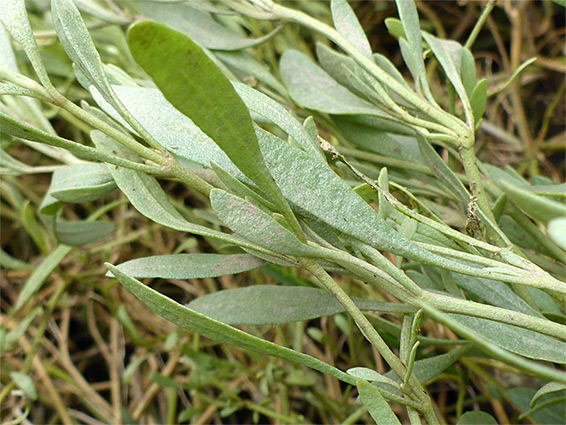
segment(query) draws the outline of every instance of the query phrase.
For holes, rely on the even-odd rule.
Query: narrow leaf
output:
[[[404,32],[407,42],[406,54],[409,55],[414,63],[414,71],[413,76],[418,87],[421,87],[425,95],[429,101],[433,100],[428,83],[424,62],[422,44],[422,37],[416,4],[414,0],[396,0],[399,16],[403,26]],[[400,43],[405,39],[401,38]]]
[[[377,424],[401,425],[401,423],[394,413],[377,388],[365,380],[358,378],[356,381],[356,385],[358,389],[361,400],[368,410],[370,414]]]
[[[58,168],[53,174],[51,183],[48,192],[53,197],[63,202],[82,203],[96,200],[112,192],[117,187],[106,165],[94,163],[81,163]]]
[[[32,400],[37,400],[38,395],[37,390],[33,381],[31,377],[27,374],[17,371],[10,372],[10,376],[13,381],[16,385],[19,388]]]
[[[346,0],[331,0],[331,9],[334,25],[339,34],[345,38],[357,48],[362,53],[367,57],[371,59],[372,52],[370,44],[360,23],[351,7]]]
[[[486,340],[513,353],[532,359],[548,361],[562,364],[566,364],[566,342],[526,329],[515,326],[476,317],[461,315],[449,314],[449,316],[473,330],[479,334]]]
[[[455,194],[463,202],[468,203],[470,199],[470,195],[453,171],[449,168],[430,144],[419,132],[416,136],[420,151],[427,164],[441,182]]]
[[[345,311],[343,306],[327,291],[315,288],[296,286],[257,285],[248,287],[221,291],[203,296],[190,302],[188,306],[192,309],[202,313],[209,317],[227,324],[238,325],[260,325],[279,324],[310,320],[315,318],[337,314]],[[362,299],[353,297],[355,303],[361,310],[394,313],[403,313],[415,311],[413,307],[391,303],[386,303]]]
[[[498,425],[497,421],[490,415],[484,412],[478,411],[470,411],[472,412],[467,412],[462,415],[458,420],[457,425]]]
[[[106,237],[114,233],[115,229],[114,223],[105,221],[72,221],[56,220],[55,223],[54,232],[57,240],[66,245],[73,246],[82,246]]]
[[[275,124],[295,140],[301,146],[303,150],[324,160],[324,156],[317,147],[318,141],[312,138],[296,118],[281,105],[269,97],[258,91],[244,84],[233,82],[234,87],[248,109],[262,116]]]
[[[498,184],[512,202],[527,214],[534,219],[547,223],[554,219],[566,217],[566,206],[561,203],[553,201],[545,197],[537,195],[528,191],[521,187],[510,182],[511,181],[500,179]]]
[[[346,88],[339,84],[324,71],[314,63],[304,54],[294,50],[287,50],[283,55],[280,61],[280,67],[281,77],[292,99],[301,106],[329,114],[352,115],[363,114],[386,118],[393,120],[389,114],[353,94]]]
[[[118,278],[124,287],[131,292],[155,313],[176,325],[221,343],[230,344],[242,349],[264,355],[279,357],[311,368],[353,385],[355,382],[354,378],[330,365],[308,355],[283,347],[256,337],[242,331],[209,318],[177,303],[122,272],[114,266],[106,264],[112,274]]]
[[[243,37],[239,34],[226,28],[214,20],[210,14],[202,10],[197,9],[191,4],[169,4],[143,1],[136,4],[138,5],[146,16],[188,36],[200,45],[212,50],[231,51],[239,50],[258,45],[269,39],[281,29],[279,28],[262,37],[256,38],[249,38]]]
[[[426,254],[423,250],[400,235],[382,220],[378,218],[377,212],[352,190],[350,186],[342,179],[325,163],[313,160],[309,155],[284,143],[279,139],[263,130],[260,134],[260,143],[273,176],[280,185],[287,199],[297,206],[339,231],[357,238],[374,247],[410,258]]]
[[[41,286],[51,273],[68,254],[71,251],[72,247],[64,245],[60,245],[48,255],[34,271],[26,281],[22,289],[19,294],[17,301],[14,308],[18,310],[26,303],[30,300],[33,295],[39,290]]]
[[[152,78],[165,96],[177,109],[187,116],[225,152],[235,165],[261,189],[283,211],[289,211],[279,189],[270,176],[260,151],[250,115],[245,105],[232,86],[230,82],[199,46],[186,36],[161,24],[142,20],[130,28],[128,35],[129,46],[136,60]]]
[[[449,40],[444,40],[437,38],[431,34],[423,31],[422,35],[434,54],[444,71],[447,77],[454,87],[463,104],[466,115],[467,117],[471,110],[470,101],[468,95],[460,77],[458,69],[460,67],[460,63],[456,64],[453,55],[450,54],[451,44],[456,42]]]
[[[40,81],[47,88],[52,87],[50,80],[40,55],[39,49],[35,40],[29,21],[24,0],[2,0],[2,9],[0,15],[0,20],[5,28],[22,47],[29,59]],[[12,68],[15,64],[11,61],[7,61],[6,65],[11,64]]]
[[[475,60],[473,55],[469,49],[462,48],[460,72],[463,85],[469,98],[471,98],[474,89],[477,83],[476,78],[476,69]]]
[[[137,278],[193,279],[198,278],[215,277],[239,273],[257,268],[267,263],[253,256],[246,254],[235,254],[231,255],[194,253],[195,254],[161,255],[135,259],[128,261],[117,266],[122,272]]]
[[[211,204],[220,219],[236,233],[256,244],[278,253],[298,256],[313,255],[313,249],[303,243],[292,233],[284,227],[279,224],[273,217],[259,209],[258,207],[244,200],[219,189],[213,189],[210,195]]]
[[[470,98],[470,105],[472,109],[474,117],[474,122],[477,124],[482,117],[485,111],[487,104],[487,80],[483,79],[477,83],[472,92]]]
[[[548,394],[553,394],[551,393],[566,391],[566,384],[558,382],[550,382],[538,390],[532,398],[530,404],[531,409],[536,405],[538,400],[542,397]]]

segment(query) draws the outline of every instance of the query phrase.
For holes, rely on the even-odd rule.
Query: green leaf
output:
[[[449,314],[449,316],[473,330],[479,334],[486,340],[513,353],[532,359],[548,361],[562,364],[566,364],[566,342],[526,329],[515,326],[493,321],[486,319],[462,315]]]
[[[152,88],[124,86],[112,86],[118,98],[147,131],[164,147],[177,156],[206,167],[210,167],[212,160],[232,174],[240,177],[244,177],[223,150],[185,115],[180,112],[167,100],[159,90]],[[91,90],[94,98],[101,108],[113,118],[120,122],[120,117],[104,99],[95,91]]]
[[[459,287],[474,294],[489,304],[499,307],[538,317],[542,316],[530,306],[503,282],[470,276],[466,276],[456,273],[447,272],[452,278],[455,284]]]
[[[29,21],[24,0],[3,0],[2,5],[2,11],[0,14],[0,21],[16,41],[21,45],[30,61],[41,83],[47,88],[52,87],[48,74],[42,61],[38,46],[35,40]],[[13,61],[9,61],[5,64],[15,65]],[[17,64],[15,69],[11,69],[17,72]]]
[[[528,416],[538,423],[545,425],[553,425],[566,423],[566,413],[563,407],[564,403],[548,406],[538,410],[530,411],[529,407],[530,401],[537,391],[531,388],[516,387],[514,388],[509,388],[506,393],[509,399],[520,411],[529,412]]]
[[[365,380],[358,378],[356,381],[356,385],[358,389],[361,400],[368,410],[370,414],[377,424],[401,425],[401,423],[394,413],[377,388]]]
[[[306,55],[294,50],[287,50],[282,56],[280,62],[280,71],[282,80],[289,92],[290,97],[298,104],[306,108],[329,114],[351,115],[366,114],[393,120],[390,115],[368,102],[356,96],[346,88],[339,84],[323,70],[319,67]]]
[[[406,38],[405,32],[403,27],[403,23],[398,19],[389,17],[384,20],[384,22],[389,33],[393,37],[398,40],[401,38]]]
[[[457,195],[459,199],[467,204],[470,199],[470,195],[464,186],[455,174],[446,164],[435,150],[425,138],[418,132],[416,136],[420,151],[427,164],[439,180],[456,195]]]
[[[230,344],[242,349],[264,355],[277,357],[304,365],[336,378],[352,385],[356,382],[354,378],[332,366],[315,358],[261,339],[212,319],[179,304],[122,272],[116,267],[107,263],[106,265],[113,275],[117,277],[123,286],[149,307],[150,310],[176,325],[221,343]]]
[[[348,70],[354,70],[357,66],[353,59],[317,41],[316,46],[316,53],[318,61],[322,67],[336,82],[345,87],[352,88],[348,76]]]
[[[439,375],[445,370],[454,364],[459,359],[470,351],[471,347],[469,346],[464,346],[450,351],[444,354],[416,361],[414,364],[413,372],[420,383],[424,384],[430,381]],[[385,376],[396,382],[401,383],[400,379],[393,371],[389,371]]]
[[[462,48],[460,71],[461,79],[467,94],[470,100],[474,89],[476,87],[477,81],[475,60],[473,55],[470,50],[466,48]]]
[[[16,73],[20,73],[17,63],[16,58],[10,38],[6,30],[3,25],[0,25],[0,63],[2,63],[4,67]],[[0,21],[4,21],[1,18]]]
[[[279,224],[273,217],[266,213],[256,206],[241,198],[235,196],[219,189],[212,189],[210,196],[211,205],[220,219],[231,229],[236,233],[258,245],[266,248],[272,251],[293,256],[303,256],[312,255],[315,250],[304,244],[292,233],[284,227]]]
[[[556,218],[562,218],[566,216],[566,206],[558,202],[553,201],[543,196],[539,196],[524,189],[524,188],[514,184],[507,180],[500,179],[498,184],[512,202],[532,218],[536,220],[541,221],[545,224]]]
[[[230,51],[243,49],[261,44],[273,36],[279,29],[259,38],[246,38],[237,33],[230,30],[221,25],[214,20],[209,13],[200,10],[188,4],[168,4],[144,1],[135,3],[146,16],[188,36],[199,44],[209,49],[215,50]]]
[[[66,245],[73,246],[82,246],[106,237],[114,233],[116,227],[113,222],[101,221],[73,221],[55,220],[54,232],[57,240]]]
[[[422,41],[422,36],[416,4],[414,0],[396,0],[399,16],[403,26],[404,32],[404,38],[399,39],[400,43],[406,38],[407,42],[405,52],[403,56],[408,55],[414,63],[414,74],[412,69],[411,71],[416,83],[417,87],[421,87],[427,99],[432,100],[433,98],[429,87],[424,64]]]
[[[122,272],[137,278],[193,279],[198,278],[215,277],[239,273],[257,268],[267,263],[253,256],[246,254],[236,254],[230,255],[199,253],[191,254],[163,255],[140,258],[128,261],[117,266]]]
[[[281,94],[287,93],[284,87],[263,64],[260,64],[252,55],[245,51],[217,51],[213,54],[224,63],[241,74],[241,79],[245,82],[247,77],[252,76],[258,80],[274,89]]]
[[[128,32],[128,42],[134,58],[152,78],[169,102],[187,116],[225,152],[235,165],[265,193],[290,220],[290,225],[297,231],[298,224],[292,215],[279,189],[269,174],[259,147],[250,115],[245,105],[228,80],[197,44],[184,35],[161,24],[147,21],[141,21],[133,25]]]
[[[96,200],[101,198],[110,193],[116,189],[116,185],[106,165],[95,163],[80,163],[66,166],[59,168],[53,173],[51,183],[48,192],[49,194],[60,201],[74,203],[82,203]]]
[[[31,377],[27,374],[17,371],[10,372],[10,376],[13,381],[16,385],[19,388],[33,401],[37,400],[38,396],[37,390]]]
[[[377,212],[369,205],[342,179],[325,163],[313,160],[309,155],[284,143],[269,133],[260,131],[260,144],[264,153],[272,175],[281,187],[287,199],[300,208],[339,231],[352,236],[376,248],[401,255],[407,258],[422,258],[426,253],[419,247],[400,235],[382,220],[378,218]]]
[[[386,72],[395,79],[401,84],[408,89],[410,88],[405,79],[399,70],[395,66],[384,54],[374,53],[373,56],[375,63]]]
[[[547,228],[547,232],[551,240],[564,250],[566,250],[566,218],[562,217],[563,218],[557,218],[553,219],[548,223]]]
[[[466,114],[471,110],[470,101],[468,95],[460,77],[460,73],[458,70],[460,63],[455,61],[454,55],[450,53],[459,47],[461,50],[461,46],[458,43],[451,40],[445,40],[437,38],[431,34],[423,31],[422,35],[428,44],[444,71],[447,77],[454,87],[464,106],[464,110]]]
[[[188,307],[211,318],[227,324],[238,325],[260,325],[279,324],[309,320],[320,317],[328,316],[344,312],[344,308],[331,294],[324,290],[310,287],[294,286],[257,285],[243,288],[224,290],[197,298],[189,303]],[[415,311],[413,307],[390,303],[386,303],[362,299],[353,297],[354,302],[361,310],[394,313],[403,313]]]
[[[470,105],[472,109],[474,118],[474,122],[478,123],[482,117],[485,111],[487,103],[487,82],[484,78],[477,83],[472,92],[470,96]]]
[[[94,45],[93,41],[79,12],[72,0],[52,0],[51,7],[53,22],[57,35],[66,53],[84,76],[93,84],[94,84],[107,100],[111,101],[114,97],[104,71],[100,56]]]
[[[497,421],[490,415],[484,412],[478,411],[471,411],[463,414],[458,420],[457,425],[498,425]]]
[[[234,87],[248,109],[266,118],[284,131],[298,143],[304,151],[325,161],[324,155],[317,147],[319,143],[315,138],[313,139],[297,119],[281,105],[262,93],[246,85],[240,83],[234,82]]]
[[[372,52],[370,44],[361,25],[352,9],[346,0],[331,0],[331,11],[334,25],[339,34],[345,38],[357,48],[362,53],[367,57],[371,59]]]
[[[362,367],[356,367],[347,370],[347,373],[360,379],[371,382],[377,382],[390,385],[399,388],[399,384],[395,381],[384,376],[384,375],[380,374],[374,370],[368,368]]]
[[[551,393],[566,391],[566,384],[558,382],[550,382],[538,390],[532,398],[530,402],[530,407],[532,408],[536,405],[538,400],[542,397],[548,394],[553,394]]]
[[[33,273],[29,276],[20,292],[16,303],[14,309],[18,310],[31,299],[32,296],[39,290],[41,286],[53,271],[68,254],[72,249],[72,247],[64,245],[60,245],[47,256],[35,269]]]

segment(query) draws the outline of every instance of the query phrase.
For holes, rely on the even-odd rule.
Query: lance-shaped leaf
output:
[[[111,192],[117,187],[106,165],[95,163],[80,163],[58,168],[53,174],[48,194],[59,200],[64,202],[79,203],[97,200]]]
[[[219,189],[212,189],[210,196],[211,205],[220,219],[230,228],[236,233],[253,242],[272,251],[284,254],[304,256],[312,255],[314,250],[307,245],[303,244],[296,236],[280,224],[270,215],[264,212],[259,208],[243,199],[235,196]]]
[[[280,27],[265,36],[257,38],[246,38],[235,32],[228,29],[214,20],[212,16],[206,11],[197,8],[199,2],[192,2],[189,4],[182,2],[173,3],[141,1],[136,4],[147,17],[164,24],[175,30],[185,34],[195,41],[200,45],[212,50],[231,51],[239,50],[258,45],[266,41],[279,31]]]
[[[403,26],[404,34],[406,38],[406,42],[404,42],[404,38],[400,38],[399,42],[403,51],[403,57],[407,62],[408,58],[412,65],[407,64],[415,80],[417,86],[422,88],[426,97],[430,101],[434,101],[429,87],[424,64],[422,45],[422,37],[416,4],[414,0],[396,0],[399,16]]]
[[[140,278],[192,279],[197,278],[215,277],[239,273],[257,268],[267,263],[251,255],[245,254],[234,254],[230,255],[201,253],[195,253],[191,254],[163,255],[134,259],[116,266],[123,272],[133,277]]]
[[[370,414],[377,424],[402,425],[394,413],[377,388],[365,380],[358,378],[356,381],[356,385],[358,389],[361,400],[368,410]]]
[[[128,42],[132,53],[137,61],[152,78],[169,102],[189,118],[206,134],[219,145],[237,167],[258,186],[286,217],[295,231],[300,234],[300,228],[279,189],[271,177],[262,156],[249,112],[227,78],[196,43],[186,36],[161,24],[147,21],[142,21],[135,24],[128,33]]]
[[[1,4],[0,13],[0,20],[6,29],[18,43],[22,46],[42,84],[49,89],[52,85],[44,65],[28,19],[25,2],[24,0],[3,0]],[[8,61],[2,66],[9,66],[13,71],[17,71],[17,67],[13,69],[15,63]]]
[[[363,29],[354,12],[346,0],[331,0],[331,9],[334,25],[339,34],[341,35],[354,45],[357,49],[367,57],[371,59],[372,52],[370,44],[365,34]]]
[[[187,308],[154,290],[122,272],[116,266],[105,264],[114,276],[118,278],[122,285],[148,306],[150,310],[176,325],[221,343],[230,344],[242,349],[264,355],[277,357],[301,364],[341,380],[352,385],[355,383],[355,379],[349,375],[330,365],[315,358],[261,339],[235,328],[209,318],[202,314]]]
[[[203,296],[190,302],[188,307],[209,317],[227,324],[248,325],[260,325],[279,324],[310,320],[315,318],[337,314],[345,311],[344,307],[327,291],[315,288],[296,286],[257,285],[243,288],[225,290]],[[362,310],[389,313],[407,313],[417,311],[414,307],[398,304],[381,302],[357,298],[353,297],[353,301]]]
[[[422,35],[430,47],[435,56],[442,67],[447,77],[453,85],[455,90],[462,101],[467,119],[472,119],[470,101],[458,70],[461,64],[461,57],[455,61],[454,57],[451,53],[451,48],[454,49],[455,44],[459,46],[459,44],[450,40],[444,40],[437,38],[431,34],[423,32]]]

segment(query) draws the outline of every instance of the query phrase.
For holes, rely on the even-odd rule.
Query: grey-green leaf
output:
[[[188,306],[192,309],[223,323],[237,325],[262,325],[279,324],[310,320],[315,318],[337,314],[345,311],[344,307],[328,292],[321,289],[297,286],[256,285],[243,288],[225,290],[203,296],[190,302]],[[416,310],[411,307],[398,304],[373,301],[353,297],[355,303],[361,310],[394,313],[406,313]]]
[[[547,223],[554,219],[566,217],[566,205],[549,199],[543,196],[539,196],[519,186],[512,183],[508,180],[501,179],[498,183],[501,188],[513,203],[534,219]]]
[[[458,69],[460,67],[460,63],[456,64],[454,57],[450,52],[450,50],[455,42],[450,40],[444,40],[437,38],[431,34],[423,31],[422,35],[430,47],[438,61],[442,67],[447,77],[453,85],[456,92],[460,98],[464,106],[464,110],[467,115],[471,110],[469,98],[460,76]]]
[[[497,421],[493,417],[487,413],[480,411],[471,411],[463,414],[458,420],[457,425],[498,425]]]
[[[449,168],[430,144],[420,133],[417,133],[417,139],[420,151],[427,164],[441,182],[449,188],[463,202],[468,203],[470,199],[470,195],[453,171]]]
[[[367,57],[371,59],[372,52],[370,44],[361,25],[352,9],[346,0],[331,0],[331,9],[334,25],[339,34],[345,38],[357,48],[362,53]]]
[[[40,55],[39,49],[35,40],[29,21],[24,0],[4,0],[2,3],[2,11],[0,14],[0,20],[6,29],[18,43],[22,46],[42,84],[47,88],[52,87],[50,80]],[[13,62],[8,61],[6,65],[14,66]]]
[[[411,70],[417,86],[422,88],[425,95],[429,100],[433,100],[428,83],[424,62],[422,44],[422,37],[416,4],[414,0],[396,0],[399,16],[402,23],[404,32],[407,42],[403,56],[410,56],[414,64],[414,70]],[[405,38],[399,39],[400,44]]]
[[[251,241],[272,251],[284,254],[303,256],[313,255],[313,249],[303,243],[292,233],[284,227],[279,224],[273,217],[266,213],[256,206],[244,200],[219,189],[213,189],[210,195],[211,205],[221,220],[236,233],[250,241]]]
[[[81,163],[58,168],[53,174],[51,183],[48,193],[55,198],[63,202],[80,203],[92,201],[99,199],[116,189],[116,185],[108,168],[105,164],[91,163]]]
[[[106,264],[112,274],[118,278],[124,287],[130,291],[155,313],[176,325],[221,343],[231,344],[239,348],[264,355],[279,357],[315,369],[352,385],[356,382],[353,377],[315,358],[261,339],[227,325],[211,319],[201,314],[179,304],[124,273],[114,266]]]
[[[230,255],[201,253],[195,253],[191,254],[163,255],[140,258],[128,261],[116,266],[123,272],[133,277],[140,278],[190,279],[211,277],[215,277],[239,273],[254,269],[266,264],[265,262],[251,255],[245,254],[234,254]]]
[[[325,163],[313,160],[309,155],[283,142],[269,133],[260,131],[260,144],[263,151],[271,173],[282,189],[287,199],[297,206],[338,230],[359,239],[372,246],[410,258],[426,256],[426,252],[400,235],[382,220],[378,218],[376,211],[351,189],[349,185],[343,180]]]
[[[64,245],[60,245],[47,256],[28,278],[19,294],[17,301],[14,308],[17,310],[23,306],[40,288],[43,283],[51,273],[67,255],[71,251],[72,247]]]
[[[566,391],[566,383],[554,382],[554,381],[545,385],[537,391],[531,400],[530,405],[531,408],[535,406],[538,400],[545,395],[557,392]]]
[[[188,4],[172,3],[166,4],[146,1],[136,2],[145,15],[149,18],[167,25],[171,28],[185,34],[198,43],[206,48],[214,50],[229,51],[240,50],[260,44],[272,37],[277,29],[263,37],[257,38],[249,38],[243,37],[237,33],[232,31],[221,25],[212,18],[210,14],[196,8]]]
[[[488,341],[513,353],[518,354],[531,359],[548,361],[562,364],[566,364],[566,342],[526,329],[502,323],[476,317],[450,314],[449,316],[473,330],[479,334]]]
[[[133,55],[137,61],[152,78],[166,98],[182,113],[187,116],[225,152],[235,165],[263,191],[277,206],[284,213],[290,211],[279,189],[269,174],[259,148],[249,111],[232,86],[230,82],[199,46],[186,36],[161,24],[148,21],[140,21],[130,28],[128,35],[128,42]]]
[[[401,423],[394,413],[377,388],[365,380],[358,378],[356,381],[356,385],[358,389],[361,400],[368,410],[370,414],[377,424],[401,425]]]
[[[330,114],[351,115],[364,114],[387,118],[391,118],[391,116],[368,102],[356,96],[343,86],[339,84],[324,71],[314,63],[304,54],[294,50],[287,50],[283,55],[280,61],[280,69],[281,77],[292,99],[298,104],[306,108]]]
[[[54,232],[58,240],[65,245],[74,246],[82,246],[106,237],[110,235],[115,231],[115,227],[114,223],[105,221],[71,221],[55,220]]]
[[[472,109],[475,123],[478,123],[482,117],[486,109],[487,103],[487,82],[485,79],[481,79],[474,88],[470,96],[470,105]]]

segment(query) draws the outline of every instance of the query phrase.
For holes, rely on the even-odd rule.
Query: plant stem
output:
[[[495,5],[496,1],[494,0],[489,0],[476,23],[465,44],[463,48],[470,49],[475,41],[487,19],[492,11]]]
[[[352,317],[363,334],[366,338],[379,352],[402,381],[406,377],[407,370],[401,361],[392,351],[369,321],[346,293],[328,274],[315,260],[308,260],[303,262],[303,266],[317,278],[324,286],[342,305]],[[409,379],[407,383],[409,387],[419,399],[422,402],[429,399],[418,381],[413,375]]]

